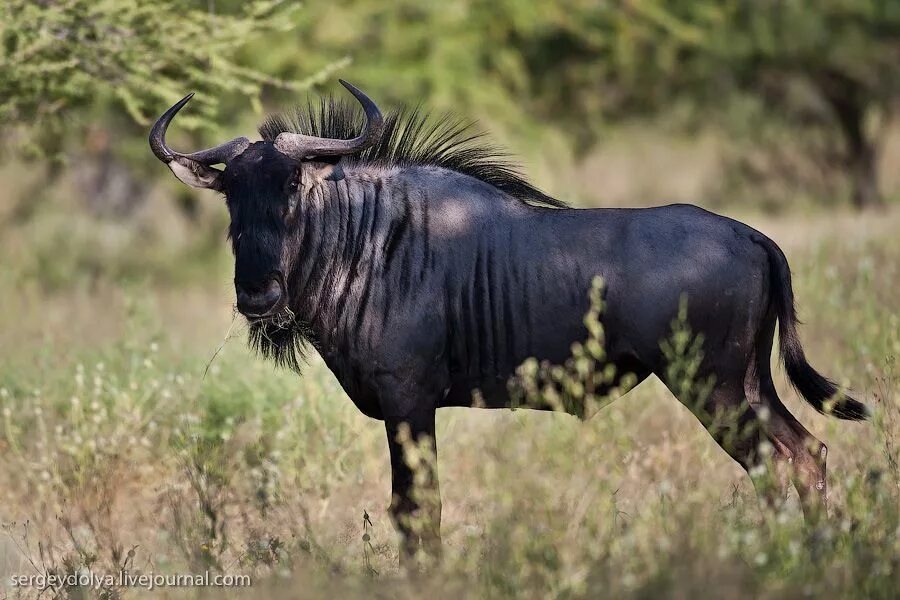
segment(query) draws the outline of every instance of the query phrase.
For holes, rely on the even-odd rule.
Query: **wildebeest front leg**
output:
[[[420,549],[431,557],[438,558],[441,552],[440,524],[441,514],[441,505],[436,462],[435,413],[433,407],[416,411],[402,418],[389,418],[385,420],[392,471],[392,496],[390,511],[402,537],[400,555],[402,564],[413,558]]]

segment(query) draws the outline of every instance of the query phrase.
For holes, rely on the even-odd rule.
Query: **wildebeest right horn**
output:
[[[356,138],[345,140],[323,138],[288,132],[280,133],[275,140],[275,147],[282,153],[298,160],[318,156],[338,156],[352,154],[360,151],[376,143],[381,137],[383,130],[383,118],[377,106],[368,96],[351,84],[343,80],[339,80],[344,87],[351,92],[363,107],[366,117],[366,123],[364,131]]]
[[[221,172],[211,166],[217,164],[225,164],[245,150],[250,143],[247,137],[240,137],[215,147],[188,154],[179,153],[173,150],[166,144],[165,137],[168,126],[176,114],[190,101],[194,94],[191,93],[167,110],[156,122],[150,132],[149,141],[152,151],[161,161],[165,163],[182,182],[195,187],[221,190]]]

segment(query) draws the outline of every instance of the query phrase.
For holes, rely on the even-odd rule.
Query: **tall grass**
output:
[[[900,212],[879,215],[791,221],[772,228],[791,260],[804,326],[800,333],[816,367],[848,384],[876,410],[872,423],[850,424],[815,415],[776,377],[779,389],[792,411],[829,447],[830,519],[812,528],[804,524],[795,497],[774,513],[761,512],[750,481],[660,383],[651,380],[612,403],[600,403],[585,422],[561,413],[448,409],[439,412],[438,430],[445,560],[426,575],[408,576],[397,567],[397,539],[386,512],[391,485],[383,425],[358,414],[324,366],[315,359],[300,379],[249,356],[239,319],[233,323],[228,286],[207,277],[121,278],[112,255],[89,295],[51,274],[53,285],[41,285],[42,269],[22,273],[34,263],[5,261],[1,280],[29,283],[0,289],[4,342],[0,355],[0,516],[4,524],[0,553],[3,575],[35,572],[220,572],[253,574],[256,596],[528,597],[793,596],[894,597],[900,586],[900,355],[900,245],[895,238]],[[45,597],[134,596],[132,589],[52,590]],[[691,351],[690,335],[684,332],[669,349],[683,355]],[[35,239],[16,250],[23,256],[40,249],[47,239]],[[38,597],[38,590],[6,588],[10,596]],[[200,591],[167,589],[157,594],[192,597]],[[599,359],[589,341],[582,348],[584,360]],[[570,388],[571,396],[585,398],[585,389]],[[576,361],[570,373],[581,374],[584,365]],[[81,276],[74,263],[65,277]]]

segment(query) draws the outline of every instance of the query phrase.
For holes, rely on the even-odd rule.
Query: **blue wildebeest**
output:
[[[637,383],[654,373],[669,385],[660,341],[667,336],[683,295],[687,295],[691,329],[704,335],[704,355],[698,377],[714,376],[714,386],[699,406],[681,397],[726,452],[745,469],[772,463],[759,450],[762,441],[771,442],[775,467],[791,476],[807,514],[825,505],[825,448],[789,412],[777,396],[769,365],[776,323],[787,376],[812,407],[843,419],[865,419],[866,407],[841,392],[807,363],[798,335],[790,271],[784,254],[768,237],[742,223],[686,204],[644,209],[571,209],[533,187],[467,128],[446,119],[431,125],[417,112],[396,111],[385,118],[365,93],[342,81],[362,106],[364,115],[350,105],[329,100],[293,115],[271,117],[260,127],[261,142],[241,138],[190,155],[173,151],[165,142],[166,128],[191,95],[162,114],[149,136],[153,152],[183,183],[223,193],[230,213],[237,308],[250,322],[250,343],[278,363],[298,369],[305,347],[314,347],[361,412],[385,423],[392,470],[392,514],[404,539],[402,556],[417,550],[440,551],[440,506],[436,468],[428,467],[424,480],[437,502],[419,502],[398,434],[407,427],[412,440],[435,446],[435,409],[445,406],[471,406],[476,389],[481,407],[510,407],[509,377],[526,357],[557,363],[566,360],[573,342],[587,337],[582,318],[588,308],[588,291],[595,275],[605,281],[605,354],[618,375],[630,374]],[[417,511],[426,525],[412,528],[408,517]]]

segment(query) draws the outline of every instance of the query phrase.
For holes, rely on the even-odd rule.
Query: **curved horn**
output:
[[[367,95],[351,84],[343,80],[338,81],[356,98],[363,107],[366,117],[366,123],[363,133],[355,138],[347,140],[331,139],[286,132],[280,133],[276,138],[274,143],[276,148],[284,154],[298,160],[315,156],[340,156],[358,152],[376,143],[381,137],[383,130],[383,119],[381,113],[375,104]]]
[[[220,171],[211,167],[216,164],[225,164],[245,150],[250,143],[247,137],[240,137],[215,147],[188,154],[184,154],[173,150],[166,144],[165,135],[168,127],[175,115],[190,101],[194,94],[190,93],[167,110],[156,122],[150,131],[149,142],[154,155],[167,165],[180,180],[189,185],[202,188],[220,189]]]

